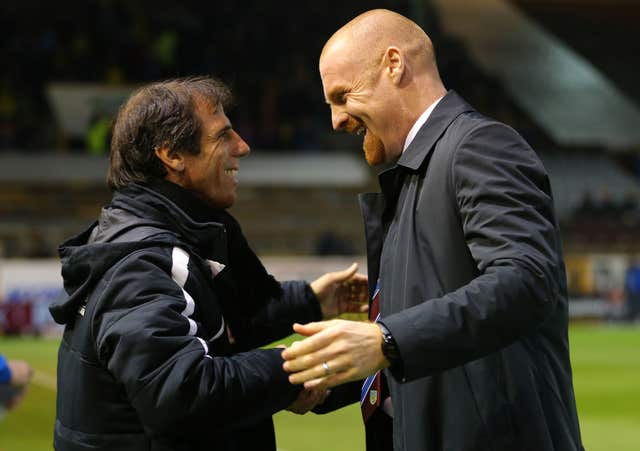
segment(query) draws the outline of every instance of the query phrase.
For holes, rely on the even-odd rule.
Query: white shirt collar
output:
[[[414,124],[410,130],[405,140],[403,149],[403,153],[408,147],[411,143],[421,128],[425,123],[429,117],[433,110],[439,102],[444,96],[438,99],[429,106],[421,115]]]

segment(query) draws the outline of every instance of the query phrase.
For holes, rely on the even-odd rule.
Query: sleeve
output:
[[[513,129],[498,123],[488,123],[474,129],[461,142],[453,155],[450,181],[467,245],[480,274],[459,289],[384,318],[384,322],[397,342],[403,367],[391,372],[396,379],[404,382],[455,367],[491,353],[532,332],[541,325],[554,309],[561,296],[561,281],[560,246],[554,218],[548,177],[537,155]]]
[[[9,367],[5,357],[2,355],[0,355],[0,384],[6,384],[10,382],[11,380],[11,372],[10,367]]]
[[[128,258],[115,272],[102,294],[100,302],[102,313],[96,316],[93,333],[99,356],[115,379],[122,387],[148,433],[164,433],[168,430],[187,437],[205,430],[230,429],[253,424],[288,406],[296,397],[300,388],[289,384],[287,375],[282,368],[281,349],[258,350],[222,357],[209,355],[207,342],[196,336],[184,314],[186,302],[182,290],[165,271],[160,256],[145,254],[136,258]]]
[[[362,386],[364,382],[363,380],[356,381],[337,386],[331,389],[331,392],[325,401],[321,404],[315,407],[312,411],[317,414],[324,414],[329,413],[347,406],[351,404],[359,402]]]
[[[303,324],[314,321],[318,321],[322,319],[321,307],[315,295],[308,284],[303,281],[287,281],[281,283],[281,289],[278,294],[267,299],[265,303],[252,315],[239,315],[232,320],[231,328],[236,342],[235,347],[245,350],[265,345],[293,334],[292,324],[296,322]]]
[[[230,268],[217,276],[214,282],[222,295],[220,300],[225,310],[225,315],[235,341],[234,349],[246,350],[272,343],[293,333],[292,326],[294,322],[305,323],[322,319],[320,304],[309,285],[303,281],[279,282],[270,275],[245,238],[238,222],[231,215],[225,214],[225,224],[229,238],[229,252]]]

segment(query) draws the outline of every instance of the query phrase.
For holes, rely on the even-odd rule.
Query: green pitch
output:
[[[576,394],[584,443],[587,451],[637,451],[640,437],[640,328],[574,326],[571,330],[571,346]],[[23,403],[0,422],[0,451],[30,451],[51,450],[52,431],[55,409],[55,373],[57,340],[11,339],[0,337],[0,351],[8,357],[25,358],[36,368],[36,376]],[[363,434],[358,406],[352,406],[328,415],[295,415],[288,412],[279,413],[275,417],[278,443],[280,451],[355,451],[364,449]]]

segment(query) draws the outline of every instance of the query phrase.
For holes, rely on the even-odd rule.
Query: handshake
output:
[[[363,379],[381,369],[388,367],[389,363],[382,353],[382,333],[378,325],[369,321],[352,321],[337,319],[306,324],[293,324],[294,332],[308,338],[295,342],[289,347],[283,350],[284,370],[290,373],[289,380],[292,384],[305,384],[297,400],[286,410],[301,414],[305,413],[324,401],[330,393],[329,388],[349,382]],[[354,263],[351,267],[344,271],[328,273],[310,284],[321,305],[324,318],[331,318],[346,312],[364,313],[368,311],[367,277],[356,273],[358,265]]]

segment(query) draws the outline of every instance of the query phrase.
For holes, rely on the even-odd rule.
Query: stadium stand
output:
[[[543,108],[532,107],[514,94],[513,79],[505,78],[504,61],[493,68],[478,56],[478,46],[450,25],[450,14],[460,2],[391,0],[377,2],[329,0],[321,4],[289,0],[278,2],[278,8],[259,0],[205,4],[191,0],[178,3],[161,0],[148,10],[136,2],[72,0],[66,8],[33,0],[0,4],[0,24],[8,37],[0,42],[0,57],[13,63],[0,67],[0,254],[7,258],[55,257],[57,244],[89,224],[110,195],[104,184],[110,119],[125,96],[139,84],[158,79],[191,74],[214,73],[233,86],[237,102],[229,115],[235,127],[254,149],[252,155],[242,163],[240,197],[233,210],[255,248],[264,255],[362,254],[363,244],[356,193],[375,188],[375,175],[362,163],[359,138],[332,132],[317,70],[317,58],[328,35],[348,19],[373,6],[387,7],[412,16],[427,30],[436,47],[440,69],[446,86],[456,90],[480,111],[516,128],[540,152],[549,172],[566,250],[581,254],[575,259],[569,254],[570,287],[575,297],[607,297],[612,285],[621,286],[627,258],[640,251],[637,147],[611,146],[601,138],[578,145],[561,126],[550,127]],[[599,14],[596,0],[574,20],[565,12],[573,9],[546,2],[483,0],[479,4],[496,5],[544,21],[544,27],[533,26],[537,33],[557,32],[586,56],[590,50],[584,48],[585,25]],[[614,64],[635,44],[623,45],[603,38],[594,52],[601,56],[608,42],[620,57],[598,62],[606,67],[599,79],[613,78],[618,96],[630,92],[637,104],[637,91],[627,90],[629,74]],[[584,263],[582,253],[618,253],[612,261],[599,259]],[[606,13],[601,34],[615,36],[615,21]],[[614,267],[614,283],[599,275],[602,267]],[[619,115],[599,115],[596,120],[613,120]],[[629,6],[628,17],[637,17],[637,10]],[[519,61],[520,70],[527,72],[526,62]],[[625,39],[634,33],[625,27]],[[560,42],[544,38],[541,42]]]

